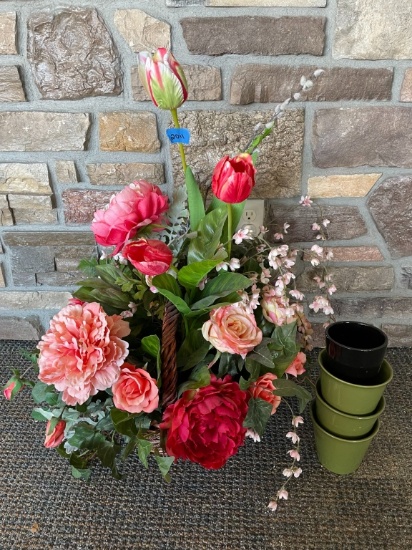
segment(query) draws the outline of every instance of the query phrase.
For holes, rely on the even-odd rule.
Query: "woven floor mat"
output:
[[[401,549],[412,548],[412,431],[411,427],[412,393],[412,349],[389,350],[387,358],[394,368],[394,379],[385,392],[387,406],[382,418],[381,428],[359,470],[351,475],[339,476],[326,471],[317,461],[310,418],[305,410],[305,424],[298,430],[302,438],[302,476],[290,484],[289,498],[274,514],[267,509],[267,503],[283,482],[282,470],[289,464],[287,451],[290,447],[285,435],[290,428],[290,413],[284,404],[273,417],[262,443],[249,441],[221,471],[207,471],[193,464],[178,462],[172,469],[172,482],[165,483],[155,467],[145,470],[135,457],[131,457],[123,468],[124,480],[116,482],[105,468],[96,468],[89,483],[72,479],[68,464],[53,451],[43,448],[44,424],[31,420],[32,403],[27,391],[10,404],[0,397],[0,550],[16,549],[51,550],[247,550],[284,549],[288,550]],[[25,369],[28,364],[19,351],[33,349],[33,342],[8,341],[0,343],[0,384],[6,381],[12,368]],[[316,363],[316,353],[311,353],[312,363]]]

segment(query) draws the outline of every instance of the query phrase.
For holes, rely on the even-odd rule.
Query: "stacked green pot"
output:
[[[384,390],[392,379],[393,373],[391,366],[383,357],[386,350],[387,339],[383,332],[372,325],[352,322],[330,324],[326,339],[327,347],[319,355],[320,377],[316,386],[316,397],[311,407],[311,412],[314,429],[316,449],[320,463],[329,470],[338,474],[348,474],[354,472],[360,465],[372,441],[379,431],[380,417],[385,408]],[[379,364],[373,365],[373,355],[367,353],[373,348],[364,341],[364,347],[355,337],[358,325],[362,334],[366,330],[376,335],[375,331],[379,331],[378,340],[372,338],[371,343],[381,345],[383,337],[385,345],[374,358]],[[351,338],[348,342],[343,333],[349,333],[356,347],[350,346]],[[339,349],[343,344],[351,352],[340,354]],[[330,346],[331,336],[335,342]],[[367,358],[362,356],[362,352],[366,352]],[[342,363],[336,366],[340,358]]]

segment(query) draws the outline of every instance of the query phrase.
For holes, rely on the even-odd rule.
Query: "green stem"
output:
[[[228,255],[230,261],[231,252],[232,236],[232,225],[233,221],[232,212],[232,205],[229,203],[227,203],[227,209],[228,215],[227,219],[228,229]]]
[[[186,170],[187,166],[185,154],[184,147],[182,143],[178,144],[184,174],[186,174]],[[171,109],[171,114],[175,129],[176,128],[180,128],[180,126],[177,113],[177,109]]]

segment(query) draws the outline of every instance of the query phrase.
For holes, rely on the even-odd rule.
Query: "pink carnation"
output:
[[[68,305],[52,318],[50,327],[37,346],[40,351],[38,363],[39,367],[39,379],[44,383],[54,385],[57,390],[63,392],[62,398],[65,403],[72,406],[84,403],[91,396],[112,386],[119,376],[121,367],[128,353],[128,343],[121,339],[130,333],[129,324],[118,315],[108,316],[98,303],[86,303],[82,305]]]
[[[262,340],[262,332],[257,325],[254,315],[247,310],[246,306],[242,303],[215,308],[210,314],[210,320],[204,323],[202,330],[203,337],[213,345],[218,351],[238,354],[245,358],[248,352],[252,351]]]
[[[126,242],[136,234],[138,230],[151,224],[158,224],[163,222],[163,215],[167,210],[169,205],[167,196],[163,195],[160,188],[143,180],[140,180],[129,185],[111,199],[107,209],[97,210],[91,227],[97,242],[103,246],[116,246],[113,254],[117,254]]]
[[[287,368],[285,372],[292,375],[293,376],[297,376],[303,374],[306,370],[303,365],[306,363],[306,357],[305,353],[301,352],[298,352],[297,356],[295,358],[292,362]]]

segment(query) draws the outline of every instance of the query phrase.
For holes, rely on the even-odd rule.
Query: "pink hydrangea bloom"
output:
[[[65,403],[72,406],[84,403],[91,396],[112,386],[119,376],[121,367],[128,353],[128,343],[121,339],[130,333],[129,324],[118,315],[108,316],[98,303],[86,303],[82,305],[68,305],[52,318],[50,327],[37,346],[40,351],[39,360],[39,379],[46,384],[53,384],[58,391],[63,392],[62,398]]]

